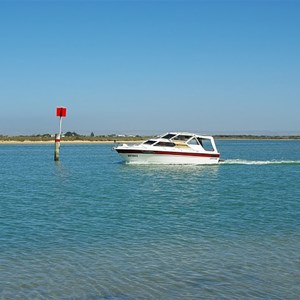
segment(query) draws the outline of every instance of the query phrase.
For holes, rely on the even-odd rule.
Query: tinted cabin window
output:
[[[176,145],[174,143],[168,142],[159,142],[153,146],[169,147],[173,147]]]
[[[203,147],[202,139],[201,138],[197,138],[198,141],[201,146]]]
[[[155,141],[149,140],[145,142],[144,143],[144,144],[149,145],[151,145],[155,143]]]
[[[207,151],[214,151],[213,147],[210,140],[208,139],[202,139],[202,144],[203,148]]]
[[[183,135],[180,135],[176,136],[173,140],[186,142],[187,140],[191,138],[191,136]]]
[[[199,145],[196,139],[194,138],[192,139],[187,143],[190,145]]]
[[[165,139],[170,139],[174,137],[176,135],[172,134],[167,134],[161,137]]]

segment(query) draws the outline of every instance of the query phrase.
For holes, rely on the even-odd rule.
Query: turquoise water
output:
[[[116,153],[111,150],[111,145],[61,145],[60,163],[53,162],[54,145],[0,145],[0,299],[178,299],[299,299],[300,289],[300,141],[217,141],[217,145],[225,162],[215,166],[158,166],[124,165]]]

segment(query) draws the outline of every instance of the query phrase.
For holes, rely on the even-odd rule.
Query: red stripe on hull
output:
[[[137,150],[121,149],[117,149],[115,150],[119,153],[136,154],[148,154],[167,155],[188,156],[205,157],[215,157],[219,158],[220,156],[220,154],[199,153],[189,152],[182,152],[164,151],[160,151],[142,150]]]

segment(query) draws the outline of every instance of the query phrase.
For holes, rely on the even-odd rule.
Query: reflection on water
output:
[[[162,165],[155,165],[151,164],[147,165],[143,164],[121,164],[119,169],[123,172],[130,172],[134,171],[136,172],[140,172],[144,174],[161,173],[172,175],[185,176],[189,175],[190,176],[197,176],[212,175],[217,174],[219,169],[219,165]]]

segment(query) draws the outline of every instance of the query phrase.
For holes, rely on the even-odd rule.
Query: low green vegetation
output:
[[[149,138],[149,136],[131,135],[119,135],[115,134],[105,135],[100,135],[96,136],[93,132],[89,135],[82,135],[75,132],[67,132],[61,136],[61,140],[68,141],[79,141],[102,142],[107,142],[112,141],[110,142],[127,141],[137,141],[147,139]],[[47,142],[54,141],[56,135],[46,134],[38,134],[36,135],[20,135],[16,136],[0,135],[0,141],[5,142],[27,142],[25,141],[34,142]]]
[[[283,140],[300,139],[300,136],[292,135],[281,136],[277,135],[276,136],[262,135],[215,135],[214,138],[217,139],[221,140],[223,139],[230,140],[228,139],[237,140],[241,139],[248,140]]]
[[[128,135],[120,135],[116,134],[102,135],[95,135],[93,132],[89,135],[82,135],[75,132],[67,132],[62,135],[62,141],[79,141],[102,142],[111,142],[126,141],[131,142],[149,139],[154,136]],[[256,135],[216,135],[213,137],[217,140],[279,140],[283,140],[300,139],[300,136],[295,135],[287,136],[278,136]],[[0,135],[0,141],[5,142],[27,142],[25,141],[34,142],[49,142],[54,141],[55,137],[53,134],[38,134],[36,135],[20,135],[16,136]]]

